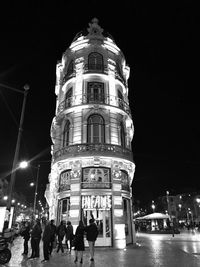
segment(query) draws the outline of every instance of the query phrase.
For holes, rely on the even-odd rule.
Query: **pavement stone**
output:
[[[49,261],[45,263],[40,263],[43,258],[42,241],[40,243],[40,258],[36,260],[27,260],[27,257],[22,256],[23,248],[23,238],[19,237],[15,239],[12,248],[12,257],[9,263],[4,266],[11,267],[62,267],[66,266],[83,267],[153,267],[200,267],[200,235],[189,235],[187,234],[176,235],[173,239],[171,235],[153,235],[137,234],[137,245],[130,245],[125,249],[103,248],[95,248],[95,261],[91,263],[88,248],[84,250],[83,265],[80,262],[74,263],[75,253],[72,249],[71,254],[65,252],[63,255],[61,252],[57,253],[54,249]],[[31,249],[30,247],[28,257],[31,253]]]

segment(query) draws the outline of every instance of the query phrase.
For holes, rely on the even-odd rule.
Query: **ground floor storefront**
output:
[[[114,209],[113,204],[113,197],[110,195],[88,195],[90,194],[80,196],[80,208],[78,211],[80,220],[82,220],[85,225],[89,225],[89,221],[92,217],[97,225],[99,233],[98,238],[96,242],[96,246],[102,247],[106,246],[111,247],[118,247],[132,243],[132,233],[131,210],[130,199],[122,198],[122,209]],[[70,215],[71,206],[70,208],[70,197],[66,197],[58,201],[57,220],[57,225],[62,220],[74,222],[75,226],[78,224],[78,221],[75,222],[74,217],[73,219]]]

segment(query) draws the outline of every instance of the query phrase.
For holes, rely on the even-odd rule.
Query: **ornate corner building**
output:
[[[57,97],[55,117],[53,119],[51,129],[51,136],[53,144],[51,149],[52,157],[51,171],[45,194],[49,208],[49,219],[54,218],[58,224],[62,220],[70,220],[75,228],[82,219],[86,225],[90,218],[94,218],[100,232],[95,246],[110,246],[122,248],[133,242],[131,187],[135,169],[131,145],[134,131],[132,118],[128,98],[128,81],[130,69],[126,64],[123,53],[116,45],[114,39],[99,26],[97,19],[93,19],[86,32],[77,34],[70,46],[63,54],[62,59],[57,65],[55,93]]]

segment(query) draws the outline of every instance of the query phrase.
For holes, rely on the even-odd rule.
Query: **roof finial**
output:
[[[89,34],[88,35],[102,36],[103,29],[98,25],[98,20],[97,18],[93,18],[91,22],[90,24],[89,22],[89,28],[87,29]]]

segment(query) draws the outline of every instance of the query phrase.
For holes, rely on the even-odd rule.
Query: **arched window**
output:
[[[71,75],[72,73],[73,75],[74,65],[73,60],[71,60],[68,66],[67,72],[67,76]]]
[[[96,115],[92,115],[88,118],[87,131],[88,143],[104,143],[105,141],[105,130],[104,119],[99,115],[94,114]]]
[[[123,108],[123,96],[120,90],[118,90],[118,104],[120,108]]]
[[[96,52],[92,52],[94,53],[90,53],[88,57],[88,69],[91,70],[103,70],[103,56],[100,54]]]
[[[106,102],[103,100],[105,100],[104,93],[104,84],[99,82],[89,82],[87,86],[87,103],[102,103]]]
[[[68,146],[70,143],[70,139],[69,141],[70,135],[70,123],[68,119],[67,121],[64,128],[63,139],[63,147]]]
[[[70,88],[67,92],[65,98],[65,108],[70,107],[71,107],[72,103],[72,88]]]
[[[120,132],[121,146],[124,148],[126,145],[126,143],[125,140],[126,142],[125,137],[125,132],[123,123],[121,121],[120,126]]]

